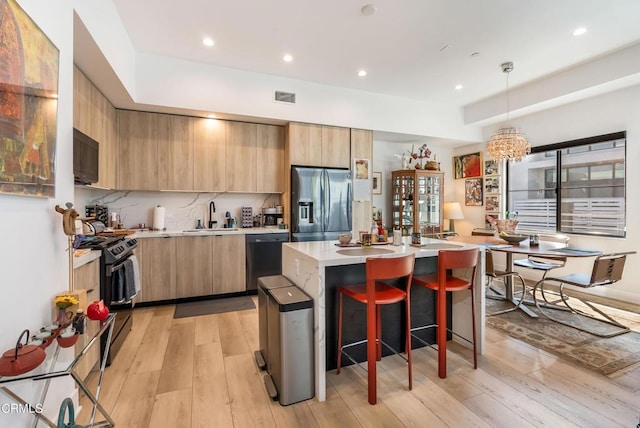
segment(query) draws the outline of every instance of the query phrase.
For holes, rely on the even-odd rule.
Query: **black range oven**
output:
[[[79,246],[101,250],[102,254],[100,261],[100,298],[109,309],[110,313],[115,313],[114,327],[106,365],[109,365],[118,352],[132,327],[132,311],[135,300],[135,293],[123,291],[128,286],[133,287],[133,285],[123,283],[127,280],[132,281],[133,277],[129,271],[125,276],[124,271],[130,269],[134,260],[133,251],[137,246],[137,239],[127,239],[121,236],[111,237],[103,237],[97,236],[88,238]],[[101,335],[101,357],[106,349],[107,335]]]

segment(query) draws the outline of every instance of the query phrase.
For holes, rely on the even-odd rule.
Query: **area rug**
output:
[[[241,296],[239,297],[226,298],[183,303],[177,305],[174,314],[174,318],[180,318],[198,316],[245,310],[256,309],[251,296]]]
[[[535,318],[530,317],[520,310],[509,312],[504,314],[487,317],[487,325],[501,330],[513,337],[591,370],[607,375],[611,374],[628,367],[640,363],[640,314],[600,305],[595,305],[621,323],[630,327],[632,331],[610,338],[602,338],[552,321],[543,317]],[[591,328],[597,327],[602,332],[613,327],[596,324],[591,320],[572,314],[560,311],[553,311],[553,315],[567,321]],[[490,299],[486,300],[487,313],[510,307],[507,302]],[[539,314],[535,306],[527,306],[532,310]],[[571,299],[572,304],[577,299]]]

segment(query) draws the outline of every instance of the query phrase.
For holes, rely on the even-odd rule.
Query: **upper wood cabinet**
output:
[[[193,170],[194,182],[193,189],[199,191],[222,192],[226,190],[226,121],[214,119],[194,118],[194,147]]]
[[[226,144],[227,150],[226,149],[227,171],[226,190],[234,192],[256,192],[257,186],[257,125],[252,123],[236,122],[227,122]]]
[[[157,118],[158,126],[158,141],[157,145],[158,155],[158,190],[194,190],[194,120],[190,117],[164,114],[158,114]]]
[[[328,167],[347,168],[351,168],[350,143],[350,129],[337,127],[322,126],[322,145],[322,166]]]
[[[118,153],[118,178],[117,185],[119,189],[132,190],[158,190],[158,114],[135,111],[118,110],[119,130]]]
[[[259,124],[257,127],[257,144],[258,148],[257,177],[257,193],[282,193],[284,190],[284,176],[285,172],[284,163],[284,128],[280,126],[265,125]]]
[[[112,188],[116,188],[117,122],[117,115],[116,110],[111,104],[86,77],[81,70],[74,66],[74,72],[73,76],[74,90],[73,127],[99,142],[99,180],[93,186]]]
[[[321,145],[322,135],[322,126],[318,125],[298,123],[293,122],[288,124],[287,129],[286,142],[289,160],[289,165],[297,165],[322,166],[322,149]]]
[[[292,122],[288,124],[286,139],[286,149],[288,153],[289,165],[300,165],[329,167],[350,168],[350,128],[344,128]]]

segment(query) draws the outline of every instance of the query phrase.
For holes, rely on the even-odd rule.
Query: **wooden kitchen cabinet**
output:
[[[290,165],[350,168],[351,157],[350,152],[350,129],[337,127],[292,122],[287,125],[286,149]]]
[[[224,235],[214,237],[213,280],[213,294],[220,294],[238,292],[246,291],[245,239],[245,235]]]
[[[85,289],[87,292],[87,304],[100,299],[100,282],[99,273],[100,260],[96,259],[78,268],[73,270],[74,290]],[[92,346],[88,351],[86,356],[81,360],[76,367],[76,372],[83,381],[98,362],[100,354],[100,346]],[[75,345],[75,352],[78,353],[84,348],[86,344],[95,334],[99,329],[98,323],[87,323],[87,329],[83,335],[81,335]]]
[[[322,151],[322,166],[326,167],[347,168],[351,168],[350,141],[350,129],[338,127],[322,126],[321,136],[322,135],[321,143]]]
[[[158,173],[158,190],[178,190],[185,191],[194,189],[194,176],[193,172],[194,154],[194,122],[192,118],[185,116],[157,114],[157,151]]]
[[[139,261],[142,291],[140,302],[146,302],[173,299],[177,298],[176,285],[176,246],[177,238],[170,237],[166,238],[150,238],[138,239],[139,253],[140,254]]]
[[[226,121],[214,119],[194,118],[194,146],[193,169],[193,189],[197,191],[222,192],[226,190]]]
[[[322,149],[321,145],[322,137],[322,125],[307,124],[291,122],[287,125],[286,132],[286,143],[290,165],[317,166],[322,166]]]
[[[257,154],[258,152],[256,192],[260,193],[284,193],[284,128],[280,126],[267,125],[257,124]]]
[[[117,126],[117,111],[108,100],[88,79],[79,68],[74,66],[73,82],[74,88],[73,127],[95,140],[99,143],[99,174],[98,181],[93,186],[108,188],[115,188],[116,184]]]
[[[178,270],[176,286],[176,297],[180,298],[213,295],[213,262],[214,258],[213,253],[215,236],[205,235],[206,236],[181,237],[175,238],[177,243],[176,254],[176,266]]]
[[[256,192],[257,186],[257,125],[253,123],[235,122],[231,121],[227,123],[226,138],[226,157],[227,165],[226,190],[233,192]]]
[[[158,114],[124,110],[118,110],[119,127],[118,156],[118,188],[128,190],[158,190]]]

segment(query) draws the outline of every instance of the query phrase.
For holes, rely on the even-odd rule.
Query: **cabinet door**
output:
[[[213,267],[212,263],[213,257],[213,246],[214,236],[204,236],[182,237],[175,238],[177,243],[176,262],[177,269],[179,270],[176,276],[176,292],[178,298],[202,296],[213,294]]]
[[[185,116],[158,114],[157,118],[158,124],[158,190],[193,190],[194,179],[193,174],[194,148],[194,140],[193,119]]]
[[[245,239],[244,235],[230,235],[226,236],[214,236],[214,256],[213,263],[214,267],[213,278],[214,276],[213,291],[214,294],[220,294],[236,292],[241,292],[246,290],[245,251]]]
[[[193,166],[194,182],[193,186],[194,190],[214,192],[222,192],[226,190],[225,178],[226,174],[226,121],[212,119],[196,118],[194,126],[194,157]]]
[[[226,143],[227,176],[226,183],[227,191],[246,192],[256,192],[257,184],[257,125],[252,123],[232,122],[227,122]]]
[[[289,161],[290,165],[322,166],[322,127],[317,125],[298,123],[289,123],[287,131],[287,149],[289,157]]]
[[[257,143],[258,151],[257,174],[257,192],[262,193],[280,193],[284,192],[284,128],[281,126],[263,125],[257,125]]]
[[[100,299],[99,268],[99,258],[78,268],[73,271],[75,289],[87,289],[87,302],[89,303]],[[100,349],[99,345],[93,345],[89,350],[86,356],[82,358],[76,367],[76,373],[84,380],[98,362],[100,354]],[[75,346],[75,350],[76,354],[80,352],[88,342],[99,329],[99,323],[88,323],[86,333],[80,336]]]
[[[372,131],[368,130],[351,129],[351,158],[360,158],[369,159],[373,165],[373,144]],[[358,236],[357,233],[360,230],[369,230],[371,226],[372,201],[370,197],[370,201],[353,201],[353,224],[352,228],[353,236]]]
[[[329,167],[350,168],[351,157],[350,154],[350,129],[337,127],[322,126],[322,166]]]
[[[141,267],[142,297],[142,301],[154,301],[172,299],[176,298],[176,238],[146,238],[138,240],[138,244],[141,248],[141,260],[139,260]]]
[[[118,162],[118,188],[129,190],[158,190],[157,139],[157,114],[133,111],[120,110],[118,115],[119,123]]]

